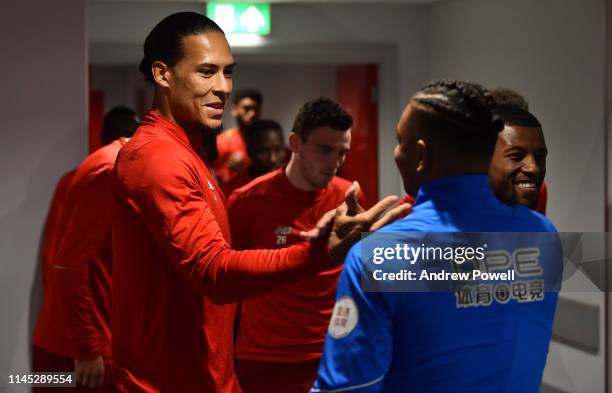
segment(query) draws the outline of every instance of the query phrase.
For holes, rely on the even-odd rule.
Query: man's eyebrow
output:
[[[505,150],[506,152],[515,150],[518,151],[522,151],[526,150],[522,147],[518,145],[515,145],[509,144],[509,146],[507,146]]]
[[[197,67],[213,67],[217,68],[221,66],[219,64],[211,63],[202,63],[197,65],[199,66]],[[235,62],[234,62],[226,66],[224,67],[226,68],[233,68],[235,67],[237,63]]]

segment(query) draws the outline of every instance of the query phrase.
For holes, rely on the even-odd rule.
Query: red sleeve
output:
[[[227,204],[228,208],[228,216],[232,242],[232,249],[237,250],[245,250],[250,248],[249,236],[251,217],[247,206],[242,198],[240,198],[241,194],[234,192],[230,196]]]
[[[74,170],[62,176],[56,187],[49,210],[46,221],[43,237],[41,244],[41,256],[43,269],[47,269],[53,263],[59,240],[63,231],[64,217],[64,212],[66,204],[66,199],[71,180],[74,174]],[[47,275],[43,273],[43,280],[46,280]]]
[[[537,205],[535,210],[544,215],[546,215],[547,201],[547,186],[545,182],[542,183],[542,184],[539,192]]]
[[[306,274],[314,274],[331,266],[327,247],[327,239],[322,239],[311,244],[303,243],[279,250],[259,250],[237,251],[231,250],[222,233],[214,214],[203,196],[201,172],[185,159],[184,154],[173,147],[149,146],[149,151],[140,153],[146,157],[131,163],[130,173],[138,173],[138,179],[126,179],[117,189],[120,199],[127,199],[128,203],[163,248],[172,263],[187,279],[203,291],[210,300],[217,304],[228,304],[252,297],[298,279]]]
[[[406,194],[397,204],[396,206],[400,206],[404,204],[412,204],[414,203],[415,199],[414,197],[408,194]],[[408,216],[412,211],[412,208],[410,208],[407,212],[400,217],[401,218]]]
[[[66,323],[69,336],[75,344],[77,351],[77,359],[92,359],[100,355],[100,344],[98,334],[92,322],[92,302],[89,281],[89,265],[93,262],[93,258],[100,249],[104,241],[110,234],[107,206],[110,191],[109,186],[110,174],[107,170],[86,175],[86,179],[81,181],[77,177],[69,198],[70,206],[69,219],[66,231],[62,239],[56,259],[56,263],[60,269],[62,299],[68,310]]]

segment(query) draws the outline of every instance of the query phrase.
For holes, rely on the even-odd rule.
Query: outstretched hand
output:
[[[404,204],[389,210],[386,214],[382,215],[387,209],[397,202],[398,198],[395,196],[389,196],[381,200],[368,210],[365,210],[358,202],[358,196],[360,189],[358,182],[354,182],[347,191],[345,197],[345,202],[336,209],[328,244],[333,263],[339,264],[343,262],[347,253],[351,246],[359,240],[361,233],[376,230],[390,223],[403,216],[412,206],[408,204]]]

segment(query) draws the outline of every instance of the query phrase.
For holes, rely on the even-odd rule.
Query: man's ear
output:
[[[419,139],[416,143],[416,148],[417,164],[416,169],[417,173],[422,174],[426,173],[431,167],[432,154],[427,142],[423,139]]]
[[[171,75],[170,68],[164,63],[160,61],[156,61],[152,63],[151,67],[153,78],[156,84],[165,87],[169,87],[169,83],[171,79]]]
[[[289,150],[293,153],[297,153],[302,143],[301,139],[299,135],[293,132],[289,135],[288,141],[289,143]]]

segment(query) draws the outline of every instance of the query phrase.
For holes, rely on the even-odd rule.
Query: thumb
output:
[[[347,207],[347,215],[353,216],[361,212],[363,209],[358,202],[358,198],[360,191],[360,186],[358,182],[354,181],[352,185],[348,188],[345,194],[345,200]]]

